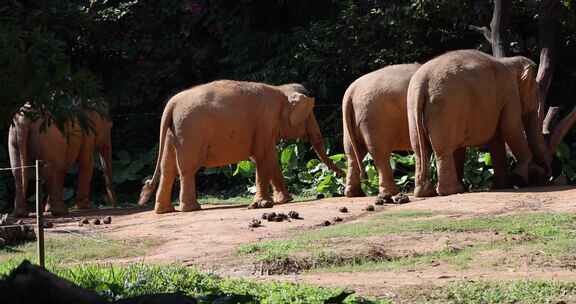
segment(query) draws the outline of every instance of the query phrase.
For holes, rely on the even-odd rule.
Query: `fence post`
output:
[[[40,161],[36,160],[35,164],[36,192],[36,218],[38,235],[37,248],[38,262],[41,267],[45,267],[44,237],[43,212],[40,200],[40,194],[41,190],[40,181]]]

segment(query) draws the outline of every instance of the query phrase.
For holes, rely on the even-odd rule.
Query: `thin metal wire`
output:
[[[0,171],[10,171],[16,169],[20,169],[33,168],[37,167],[35,165],[32,165],[28,166],[24,166],[14,167],[4,168],[0,168]]]

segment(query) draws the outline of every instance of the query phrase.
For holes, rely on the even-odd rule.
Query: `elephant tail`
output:
[[[172,125],[173,119],[173,114],[174,102],[169,101],[164,109],[163,114],[161,120],[160,128],[158,156],[155,168],[153,175],[151,179],[146,180],[141,191],[140,196],[138,203],[141,206],[145,205],[155,191],[158,185],[160,178],[161,172],[161,161],[164,151],[164,147],[168,129]]]
[[[28,181],[28,170],[25,168],[28,164],[28,141],[30,129],[30,124],[22,114],[18,113],[14,118],[9,130],[8,148],[9,150],[10,164],[12,168],[12,172],[15,179],[15,189],[14,212],[15,216],[24,216],[27,214],[26,209],[26,197]]]
[[[431,152],[431,143],[424,124],[425,106],[428,95],[425,84],[420,85],[412,85],[418,82],[413,79],[410,83],[408,91],[407,103],[408,111],[409,134],[412,147],[416,155],[417,159],[419,159],[420,165],[416,167],[416,182],[420,181],[426,183],[429,181],[429,167]],[[419,190],[415,188],[415,196],[429,196],[432,194],[418,194]]]
[[[356,134],[354,131],[355,122],[353,106],[351,95],[351,91],[347,90],[344,95],[342,104],[344,131],[348,136],[352,149],[353,159],[347,160],[355,162],[359,169],[361,179],[365,179],[366,177],[365,171],[363,170],[362,161],[359,157],[358,148],[359,143]],[[347,173],[350,174],[350,172]]]

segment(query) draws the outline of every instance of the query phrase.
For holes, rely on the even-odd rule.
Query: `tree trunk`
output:
[[[494,7],[492,19],[490,25],[491,29],[491,33],[490,42],[491,43],[493,56],[498,57],[506,57],[506,41],[503,34],[508,25],[510,17],[511,4],[511,0],[494,0]]]
[[[551,82],[554,70],[556,36],[558,23],[557,21],[559,16],[561,5],[560,0],[543,0],[540,7],[539,20],[539,42],[541,51],[540,54],[540,60],[538,72],[536,80],[538,84],[538,88],[540,97],[539,104],[539,120],[543,125],[546,115],[547,110],[546,99]],[[544,131],[545,133],[549,131],[550,126],[544,124]],[[552,117],[547,121],[553,121]]]
[[[492,18],[489,29],[488,27],[469,26],[470,29],[480,32],[491,45],[493,57],[506,57],[506,42],[503,33],[508,26],[512,4],[511,0],[494,0],[494,6]]]

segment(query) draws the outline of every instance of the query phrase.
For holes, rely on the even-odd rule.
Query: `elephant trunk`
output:
[[[100,157],[100,161],[104,175],[106,192],[107,198],[109,202],[114,207],[116,207],[117,203],[116,195],[114,190],[112,181],[113,177],[112,166],[112,152],[111,141],[112,140],[108,139],[106,144],[100,147],[99,155]]]
[[[23,122],[25,118],[21,116],[17,116],[9,130],[9,149],[10,163],[15,181],[15,190],[14,209],[13,214],[17,217],[22,217],[27,216],[26,196],[28,181],[28,171],[25,167],[28,163],[28,151],[29,123]]]
[[[307,135],[310,142],[314,150],[321,161],[328,166],[329,169],[335,172],[337,176],[341,177],[344,176],[344,172],[334,164],[334,162],[330,159],[326,153],[325,147],[320,129],[318,124],[313,114],[307,121]]]
[[[539,119],[538,115],[538,111],[532,111],[524,115],[524,121],[528,143],[533,154],[534,160],[538,165],[542,166],[545,171],[546,177],[550,176],[551,172],[551,162],[552,157],[551,152],[548,147],[542,133],[542,128]]]

